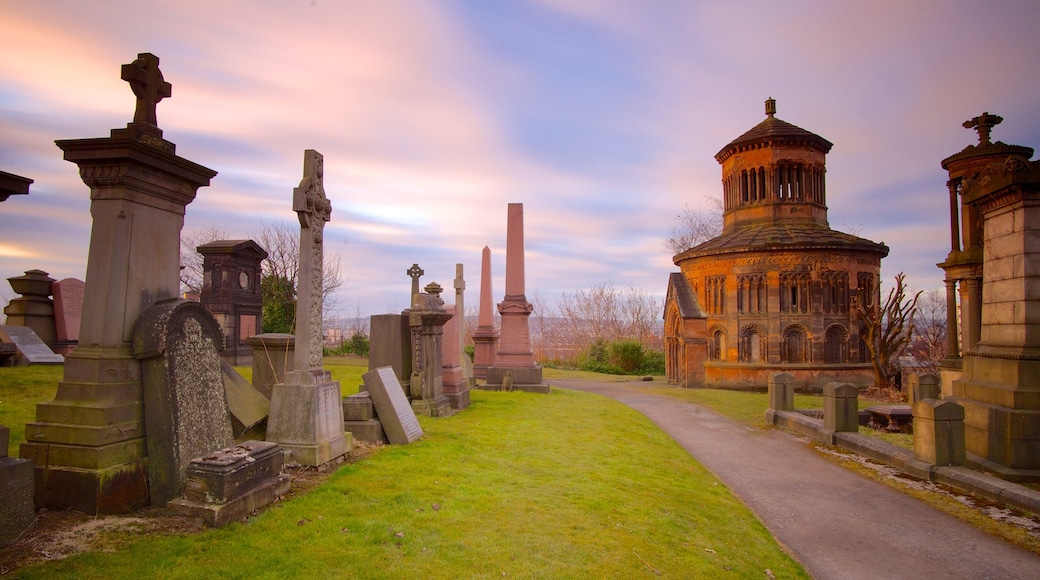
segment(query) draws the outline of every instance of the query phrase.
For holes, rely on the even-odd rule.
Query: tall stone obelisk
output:
[[[474,350],[473,372],[475,378],[487,380],[487,370],[494,362],[500,335],[494,326],[492,309],[493,305],[491,277],[491,259],[489,247],[485,246],[482,252],[481,281],[479,301],[478,325],[473,334]]]
[[[208,185],[217,172],[175,155],[176,145],[164,139],[156,120],[156,103],[172,95],[172,85],[164,80],[157,56],[141,52],[133,62],[122,66],[121,78],[129,83],[137,99],[134,120],[123,129],[112,129],[110,137],[56,141],[66,160],[77,164],[80,177],[90,189],[90,212],[92,217],[79,343],[65,359],[64,375],[53,401],[37,404],[36,421],[26,425],[26,440],[19,455],[34,461],[36,506],[96,513],[122,513],[149,505],[142,364],[133,355],[134,326],[142,313],[157,302],[179,296],[180,236],[186,206],[193,201],[199,188]]]
[[[542,367],[536,363],[532,353],[528,319],[534,308],[525,297],[525,278],[523,216],[523,203],[510,203],[508,207],[505,292],[505,297],[498,307],[501,318],[501,338],[495,361],[487,370],[487,385],[492,388],[510,384],[513,389],[549,393],[549,385],[542,382]]]
[[[293,196],[293,209],[298,215],[300,224],[299,265],[297,288],[295,370],[286,372],[283,383],[275,384],[272,389],[270,413],[268,420],[267,440],[276,442],[286,449],[287,462],[316,467],[337,459],[350,450],[352,441],[344,431],[340,383],[332,380],[329,371],[323,370],[322,331],[323,232],[325,222],[330,220],[331,206],[323,187],[323,156],[316,151],[306,150],[304,162],[304,175]]]

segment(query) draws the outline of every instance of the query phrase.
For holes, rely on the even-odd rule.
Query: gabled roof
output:
[[[196,249],[199,253],[204,254],[239,253],[250,253],[260,256],[262,260],[268,258],[268,253],[253,240],[219,240],[200,245]]]
[[[706,318],[706,314],[702,310],[695,294],[690,286],[688,281],[681,272],[676,272],[669,275],[668,287],[665,301],[665,305],[674,299],[678,307],[680,316],[684,319]]]

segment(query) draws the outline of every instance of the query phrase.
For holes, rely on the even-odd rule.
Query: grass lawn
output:
[[[511,577],[632,577],[655,574],[684,577],[764,577],[768,568],[778,578],[807,577],[803,569],[784,553],[757,519],[718,481],[645,417],[615,401],[582,392],[554,389],[551,395],[474,391],[472,407],[450,418],[420,419],[427,436],[409,446],[385,446],[359,462],[341,467],[325,484],[306,495],[280,503],[245,523],[191,535],[127,537],[114,552],[96,551],[19,570],[18,577],[332,577],[398,578]],[[346,391],[363,370],[356,361],[325,360]],[[16,369],[0,369],[0,400],[4,400],[4,420],[22,415],[8,414],[7,398]],[[60,368],[33,396],[48,400],[60,375]],[[24,414],[31,419],[35,400],[26,400]]]

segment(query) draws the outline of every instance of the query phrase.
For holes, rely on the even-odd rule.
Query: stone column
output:
[[[288,463],[317,466],[337,460],[351,449],[352,440],[344,430],[340,382],[331,380],[330,373],[322,368],[322,303],[323,229],[331,214],[331,205],[323,189],[323,156],[315,150],[306,150],[304,158],[304,176],[293,195],[293,210],[297,212],[300,224],[299,264],[295,334],[294,371],[286,371],[284,382],[275,384],[272,390],[267,440],[279,443],[286,451]]]
[[[482,252],[481,282],[479,302],[478,325],[473,335],[474,345],[474,363],[473,367],[475,379],[487,379],[487,368],[494,363],[500,336],[493,323],[491,279],[491,263],[490,250],[486,245]]]
[[[408,314],[412,340],[412,375],[410,383],[411,406],[415,413],[435,417],[451,415],[451,407],[443,387],[443,336],[444,326],[452,316],[449,312],[445,311],[443,300],[439,297],[442,290],[440,284],[432,283],[425,287],[426,292],[415,295]]]
[[[472,361],[465,352],[465,341],[466,333],[464,295],[466,284],[463,275],[463,264],[456,263],[456,276],[454,283],[456,301],[455,314],[455,323],[457,330],[457,355],[463,378],[467,389],[473,386],[474,378]]]
[[[508,372],[512,379],[512,388],[519,390],[548,393],[549,385],[542,382],[542,367],[535,362],[531,348],[528,319],[534,307],[526,300],[524,278],[525,274],[523,224],[523,203],[510,203],[508,207],[505,297],[498,307],[502,322],[501,340],[494,364],[488,368],[487,383],[489,387],[501,386]]]
[[[34,460],[36,475],[36,503],[38,507],[71,508],[90,513],[120,513],[143,507],[148,503],[141,363],[133,358],[132,343],[134,326],[142,312],[158,301],[179,296],[180,234],[186,205],[195,199],[198,188],[209,184],[216,172],[175,155],[175,145],[163,139],[155,120],[155,104],[171,92],[158,67],[159,58],[145,52],[121,71],[138,97],[136,119],[124,129],[113,130],[108,138],[56,141],[66,160],[77,164],[81,178],[90,189],[92,218],[79,345],[66,357],[64,376],[53,401],[37,405],[37,420],[26,426],[27,442],[21,446],[21,456]]]
[[[947,333],[948,351],[946,359],[960,359],[960,354],[958,335],[958,328],[956,291],[957,281],[955,280],[945,279],[947,306]]]
[[[982,279],[975,277],[966,277],[960,281],[961,289],[962,353],[972,350],[980,339],[982,324]]]
[[[458,410],[468,407],[470,403],[470,388],[464,373],[464,368],[460,363],[465,354],[460,357],[459,347],[460,343],[459,337],[464,334],[458,329],[462,322],[461,310],[459,305],[448,304],[443,307],[446,312],[455,314],[443,325],[442,364],[442,381],[444,394],[448,399],[452,409]]]

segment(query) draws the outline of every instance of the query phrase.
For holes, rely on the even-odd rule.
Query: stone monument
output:
[[[465,353],[460,357],[459,348],[460,342],[459,337],[463,334],[459,328],[462,322],[461,310],[458,304],[452,305],[448,304],[443,307],[446,312],[455,314],[444,324],[442,351],[443,360],[442,365],[442,381],[443,391],[453,410],[459,410],[468,407],[470,403],[470,389],[464,374],[463,367],[460,363],[462,357],[466,357]]]
[[[122,68],[121,78],[129,82],[137,100],[134,120],[124,129],[113,129],[110,137],[56,141],[66,160],[77,164],[82,181],[90,188],[92,224],[85,281],[83,314],[79,345],[66,357],[64,375],[54,400],[37,406],[36,421],[28,424],[20,456],[34,460],[36,507],[70,508],[89,513],[120,513],[148,505],[144,403],[140,363],[132,354],[133,327],[141,314],[156,302],[179,296],[180,234],[186,205],[193,201],[199,187],[208,185],[217,172],[175,155],[175,144],[165,140],[156,122],[156,103],[171,95],[171,85],[163,79],[157,56],[144,52]]]
[[[532,392],[549,393],[549,385],[542,382],[542,367],[534,361],[529,332],[529,317],[534,308],[525,297],[525,279],[523,220],[523,203],[510,203],[508,207],[505,297],[498,307],[501,318],[501,339],[494,363],[487,369],[487,386],[493,389],[501,386],[507,373],[512,376],[512,389]]]
[[[1000,117],[986,113],[963,124],[978,131],[980,145],[968,147],[961,155],[999,150],[1004,153],[975,166],[954,183],[970,213],[981,218],[981,227],[968,233],[981,236],[981,324],[977,342],[971,343],[970,318],[965,329],[962,377],[952,382],[952,400],[963,407],[968,464],[981,467],[1013,481],[1040,481],[1040,295],[1040,255],[1036,246],[1040,237],[1040,161],[1029,161],[1033,149],[989,142],[990,129],[1001,121]],[[948,281],[955,271],[947,266],[949,261],[939,266],[947,270]]]
[[[23,296],[13,299],[4,309],[4,313],[7,317],[7,326],[23,326],[31,328],[40,339],[49,347],[53,347],[56,341],[55,308],[51,298],[53,279],[44,271],[35,269],[27,271],[21,276],[7,278],[12,288]]]
[[[473,334],[474,348],[473,373],[476,379],[487,379],[487,368],[494,363],[500,336],[494,325],[492,308],[493,304],[491,278],[491,259],[489,247],[485,246],[482,253],[481,281],[479,302],[478,325]]]
[[[300,226],[299,264],[295,334],[294,370],[285,372],[284,382],[273,385],[271,397],[271,409],[268,421],[267,440],[279,443],[286,449],[288,462],[311,466],[319,466],[338,459],[351,449],[351,440],[345,435],[340,386],[323,367],[322,328],[323,229],[331,214],[331,205],[323,188],[323,156],[315,150],[306,150],[304,157],[304,175],[293,196],[293,209],[298,215]]]
[[[411,333],[412,357],[412,371],[410,386],[411,405],[415,413],[435,417],[451,415],[451,407],[443,386],[443,326],[452,318],[452,314],[445,310],[443,301],[440,297],[443,288],[435,282],[424,287],[426,292],[415,294],[408,314]]]
[[[52,348],[59,354],[66,355],[78,344],[82,317],[84,285],[82,281],[72,278],[65,278],[52,284],[52,293],[54,301],[56,341]]]
[[[456,298],[456,303],[455,315],[458,345],[458,353],[459,364],[462,370],[462,377],[467,389],[472,388],[475,383],[472,361],[465,351],[466,339],[466,312],[464,304],[464,293],[466,285],[463,275],[463,264],[456,263],[456,276],[454,283]]]
[[[261,263],[269,254],[253,240],[220,240],[204,244],[195,248],[203,257],[203,282],[198,300],[213,313],[224,332],[226,347],[221,354],[222,359],[234,366],[252,364],[253,351],[247,341],[251,337],[262,333]]]

